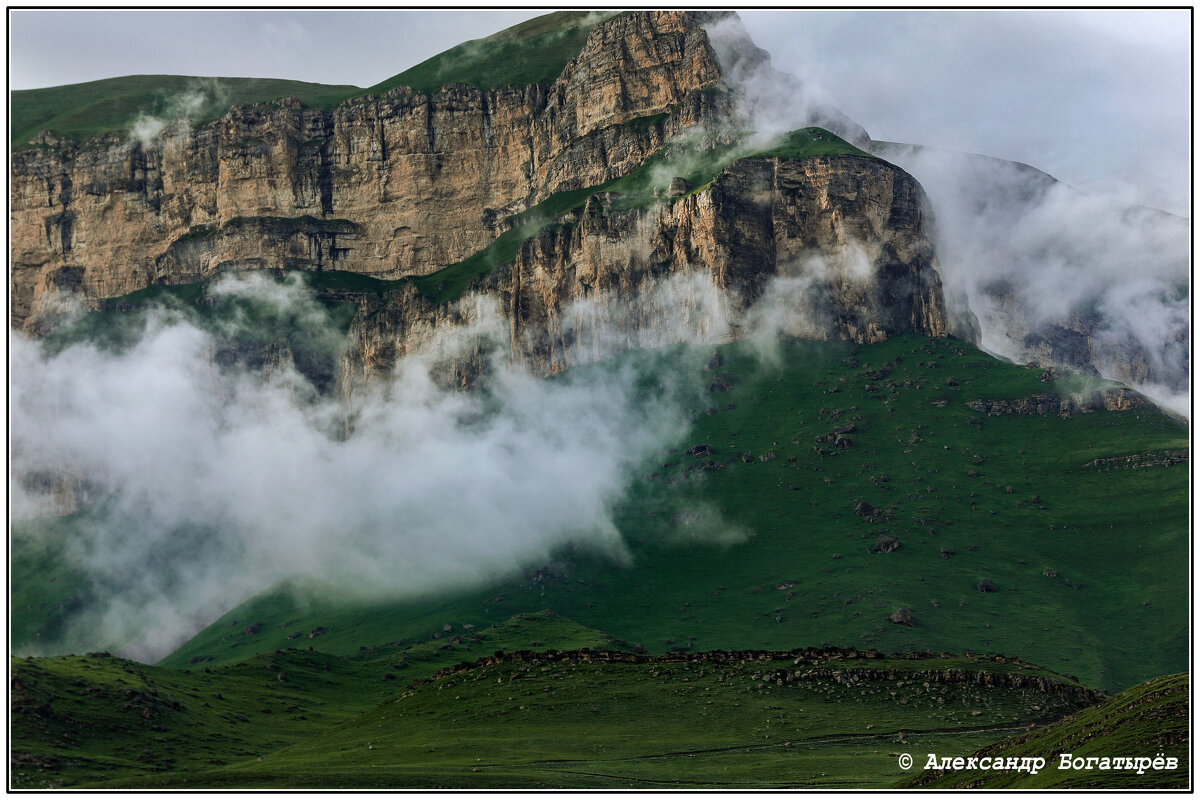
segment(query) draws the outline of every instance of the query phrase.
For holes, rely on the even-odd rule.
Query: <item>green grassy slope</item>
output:
[[[169,119],[180,116],[173,108],[173,101],[185,94],[203,92],[206,100],[190,117],[193,124],[202,124],[222,116],[233,104],[253,104],[294,95],[308,108],[331,108],[351,98],[379,94],[402,84],[420,91],[435,92],[450,82],[467,83],[484,89],[552,82],[579,52],[592,28],[617,12],[560,11],[541,16],[482,39],[466,42],[367,89],[346,85],[329,85],[285,80],[245,78],[201,78],[185,76],[153,75],[128,76],[65,86],[11,92],[11,144],[18,150],[44,129],[82,143],[102,134],[127,135],[133,122],[142,114]]]
[[[253,757],[351,719],[387,696],[378,674],[361,665],[317,652],[293,651],[257,657],[219,670],[163,670],[101,654],[12,661],[12,727],[14,787],[23,788],[101,779],[111,774],[165,770],[191,770]],[[326,673],[336,664],[336,678]]]
[[[780,349],[780,368],[766,366],[740,344],[720,348],[724,362],[716,371],[662,378],[732,384],[730,391],[702,391],[689,436],[642,471],[616,518],[633,558],[625,567],[580,549],[474,590],[355,608],[330,600],[299,603],[290,592],[269,592],[230,612],[162,663],[178,667],[199,656],[222,663],[287,644],[284,622],[305,630],[323,627],[319,649],[350,655],[360,646],[427,641],[444,623],[486,625],[517,613],[547,608],[651,650],[856,645],[897,652],[915,649],[1004,653],[1077,675],[1088,685],[1111,691],[1187,666],[1187,465],[1102,469],[1085,466],[1097,458],[1188,449],[1187,429],[1155,409],[1059,416],[984,416],[966,407],[969,401],[1078,390],[1069,380],[1042,382],[1043,372],[1002,363],[957,341],[904,336],[875,346],[788,341]],[[818,439],[853,424],[845,449]],[[233,623],[263,622],[256,637],[230,633]],[[888,617],[901,608],[912,608],[913,626],[892,624]],[[871,552],[888,535],[900,541],[893,552]],[[705,443],[713,454],[693,458],[684,450]],[[855,513],[860,500],[877,510],[867,517]],[[977,591],[986,578],[997,591]]]
[[[482,88],[517,87],[554,81],[569,61],[579,54],[588,35],[597,24],[614,16],[619,12],[558,11],[537,17],[488,37],[460,44],[366,90],[366,94],[379,94],[397,86],[408,86],[419,91],[434,92],[449,83],[462,83]]]
[[[1180,674],[1161,677],[1133,687],[1099,705],[1084,710],[1055,723],[978,751],[975,755],[995,758],[1038,757],[1047,759],[1047,767],[1036,776],[1023,773],[970,770],[938,772],[926,770],[907,784],[910,788],[1053,789],[1186,789],[1190,783],[1189,675]],[[1176,759],[1175,769],[1164,769],[1165,765],[1115,769],[1111,760],[1105,765],[1100,759],[1155,757]],[[1061,769],[1061,754],[1071,753],[1072,768]],[[1098,759],[1089,765],[1087,758]]]
[[[69,627],[75,614],[94,600],[92,585],[86,572],[72,565],[64,546],[74,538],[79,527],[85,524],[90,512],[84,511],[67,516],[15,521],[10,526],[9,549],[11,566],[8,598],[10,642],[15,649],[28,648],[35,651],[45,642],[53,642],[55,648],[73,648],[77,643],[70,638]]]
[[[518,653],[437,672],[434,663],[405,664],[406,654],[383,659],[351,659],[303,649],[278,651],[224,667],[177,669],[140,665],[103,655],[14,660],[13,775],[15,788],[61,787],[144,788],[522,787],[539,788],[724,786],[745,788],[882,786],[902,776],[894,750],[983,747],[1031,724],[1050,721],[1095,701],[1072,681],[1035,666],[964,657],[888,658],[877,654],[828,652],[692,654],[667,660],[597,652],[596,644],[612,640],[552,615],[534,614],[482,632],[485,646]],[[531,636],[558,645],[588,640],[592,653],[516,647]]]
[[[566,216],[582,209],[593,196],[604,194],[608,203],[615,209],[648,208],[660,200],[673,177],[682,177],[693,194],[709,185],[718,174],[738,159],[755,157],[800,159],[821,156],[852,156],[876,158],[823,129],[812,127],[789,132],[766,144],[754,140],[714,146],[698,137],[673,143],[663,147],[628,175],[595,186],[556,193],[511,219],[513,226],[485,248],[460,262],[412,280],[424,296],[436,303],[450,302],[459,298],[472,282],[499,266],[512,262],[525,242],[549,228],[562,224],[571,225],[573,221],[559,222]]]
[[[515,651],[547,647],[619,651],[627,646],[607,635],[553,615],[519,616],[479,631],[458,631],[466,643],[444,649],[437,643],[423,644],[382,655],[375,651],[357,653],[353,658],[331,655],[307,648],[310,639],[230,665],[196,664],[187,669],[155,667],[113,657],[107,653],[12,660],[12,699],[13,784],[17,789],[76,784],[156,772],[196,771],[256,757],[351,721],[384,700],[399,696],[408,683],[466,659],[476,659],[500,650]]]

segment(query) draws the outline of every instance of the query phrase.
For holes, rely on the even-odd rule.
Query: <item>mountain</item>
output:
[[[349,271],[386,280],[422,278],[422,302],[401,298],[389,316],[439,318],[468,282],[520,259],[558,277],[537,290],[535,319],[596,288],[611,289],[612,302],[627,302],[633,285],[597,286],[600,276],[563,274],[555,258],[594,259],[612,237],[578,226],[587,195],[603,200],[655,156],[655,170],[641,174],[635,205],[653,216],[649,195],[677,190],[705,206],[712,180],[743,157],[790,148],[778,135],[817,125],[848,143],[903,166],[934,192],[935,227],[923,192],[902,186],[903,214],[915,224],[901,250],[935,245],[943,263],[930,270],[903,254],[893,267],[876,229],[865,257],[881,274],[912,270],[917,281],[899,289],[929,309],[924,331],[947,330],[1009,359],[1081,369],[1133,384],[1181,409],[1188,378],[1186,220],[1065,194],[1053,178],[1020,164],[875,141],[837,109],[813,99],[802,82],[771,69],[768,57],[726,12],[558,12],[462,45],[367,89],[271,81],[143,76],[14,93],[10,307],[13,326],[36,334],[51,329],[76,299],[88,306],[150,286],[206,281],[229,270],[294,268]],[[735,306],[753,300],[764,276],[794,274],[812,254],[838,265],[864,256],[842,251],[848,239],[863,241],[865,219],[830,233],[837,245],[794,238],[801,230],[748,230],[738,213],[767,217],[768,211],[743,207],[741,213],[715,202],[710,221],[685,204],[634,254],[618,254],[654,280],[686,261],[692,269],[714,272]],[[750,275],[728,253],[710,252],[690,227],[716,224],[717,245],[736,245],[735,229],[775,244],[744,256],[758,263]],[[365,351],[410,349],[394,323],[366,332]],[[786,191],[825,195],[825,179],[811,175]],[[591,213],[618,226],[632,224],[602,202]],[[856,193],[857,176],[832,193],[836,205]],[[551,253],[528,240],[570,236]],[[728,177],[715,190],[760,191],[743,179],[739,187]],[[843,308],[869,290],[864,284],[837,302]],[[1152,268],[1132,275],[1127,264],[1140,262]],[[830,207],[830,219],[857,209]],[[941,301],[933,280],[947,284]]]
[[[619,303],[638,287],[638,273],[654,278],[685,268],[713,271],[720,286],[753,301],[766,275],[810,252],[845,259],[845,241],[867,237],[869,269],[886,278],[879,287],[839,288],[839,306],[851,306],[868,293],[911,295],[912,319],[881,319],[877,301],[865,319],[831,323],[829,334],[867,340],[900,328],[939,334],[945,329],[930,249],[922,236],[921,190],[906,175],[823,132],[777,141],[714,141],[703,131],[732,129],[736,109],[703,25],[720,16],[696,12],[632,12],[595,26],[556,80],[514,89],[451,83],[436,92],[396,85],[380,95],[355,96],[332,109],[306,109],[299,97],[232,109],[213,125],[171,128],[149,145],[112,134],[81,146],[53,137],[14,155],[12,313],[13,324],[32,330],[53,319],[59,292],[74,292],[90,303],[155,286],[208,280],[228,270],[275,268],[338,269],[384,279],[425,278],[417,308],[400,308],[401,317],[443,315],[466,281],[499,265],[551,272],[546,285],[499,292],[502,308],[535,295],[546,308],[530,312],[534,323],[580,294],[614,290]],[[564,274],[562,261],[593,260],[596,248],[636,226],[660,228],[628,241],[626,254],[613,254],[634,269],[627,277]],[[684,179],[663,220],[654,199],[676,177]],[[685,130],[697,134],[674,148],[662,146]],[[738,157],[773,157],[755,167]],[[789,165],[797,156],[810,165],[799,171]],[[825,219],[809,218],[815,202]]]
[[[893,749],[1028,752],[1014,731],[1067,730],[1111,694],[1188,667],[1188,422],[1125,383],[1177,392],[1188,373],[1188,333],[1179,334],[1179,219],[1092,202],[1030,166],[881,142],[771,65],[727,11],[555,12],[444,53],[371,88],[144,76],[13,94],[10,265],[12,772],[13,787],[666,787],[883,786],[906,779]]]

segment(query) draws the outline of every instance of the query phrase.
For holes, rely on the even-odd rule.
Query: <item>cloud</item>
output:
[[[98,603],[64,640],[119,646],[135,658],[160,658],[234,604],[289,578],[336,587],[343,596],[402,597],[441,587],[465,585],[548,559],[567,543],[583,544],[621,560],[627,553],[610,514],[640,464],[683,434],[685,417],[669,391],[648,397],[636,387],[642,372],[631,363],[543,380],[508,362],[506,352],[489,348],[507,329],[486,299],[472,298],[479,306],[473,328],[440,334],[438,348],[401,361],[392,375],[354,393],[351,407],[316,391],[285,360],[262,372],[214,359],[220,338],[186,321],[153,316],[138,343],[118,353],[78,344],[50,356],[36,343],[11,335],[13,475],[57,469],[90,476],[112,493],[79,522],[68,554],[92,576]],[[482,346],[489,362],[486,382],[473,392],[446,391],[430,375],[438,361]],[[311,320],[319,313],[296,287],[265,288],[258,280],[225,283],[218,292],[263,296],[293,306],[293,318]]]
[[[980,320],[984,348],[1017,361],[1029,360],[1027,336],[1049,326],[1090,336],[1080,356],[1094,364],[1103,375],[1128,382],[1176,410],[1187,414],[1190,370],[1189,224],[1184,218],[1133,205],[1134,198],[1124,194],[1080,192],[1022,164],[925,148],[892,148],[882,154],[912,173],[925,188],[934,211],[934,238],[948,303],[965,301]]]
[[[223,82],[215,78],[194,78],[189,81],[186,89],[179,92],[159,95],[153,110],[140,112],[130,124],[130,137],[147,147],[168,128],[180,123],[189,124],[208,115],[224,111],[229,104],[230,91]]]
[[[806,72],[801,78],[773,69],[769,54],[755,45],[748,35],[740,19],[735,15],[729,15],[706,26],[709,39],[715,51],[728,87],[733,91],[738,112],[745,126],[759,134],[761,140],[765,141],[792,130],[815,125],[832,131],[855,144],[865,144],[868,139],[866,131],[837,108],[832,98],[820,82]]]
[[[777,68],[823,86],[842,108],[877,139],[916,143],[1007,158],[1032,164],[1079,188],[1119,179],[1137,188],[1136,202],[1186,214],[1190,201],[1190,47],[1188,10],[1112,9],[1032,10],[893,10],[847,11],[829,9],[809,11],[740,11],[754,40],[772,52]]]
[[[352,392],[320,391],[295,366],[306,352],[339,358],[348,339],[297,280],[277,281],[257,273],[228,275],[206,291],[220,313],[202,323],[181,309],[154,311],[123,348],[80,343],[58,349],[10,334],[12,432],[10,494],[30,513],[48,502],[31,474],[63,476],[90,486],[93,503],[73,518],[71,539],[51,542],[89,577],[94,602],[57,641],[38,643],[43,653],[109,648],[149,661],[164,656],[239,602],[279,585],[296,585],[374,601],[469,585],[551,561],[568,545],[588,547],[622,563],[630,557],[612,515],[637,477],[686,436],[691,410],[709,403],[708,349],[675,344],[725,344],[753,325],[767,366],[776,337],[804,324],[802,307],[741,310],[705,271],[665,275],[634,297],[602,292],[566,305],[545,332],[532,333],[509,351],[510,328],[490,296],[468,295],[453,315],[463,323],[440,328],[384,377],[354,385]],[[673,508],[671,522],[659,532],[667,546],[732,544],[750,535],[709,504],[691,501]],[[484,367],[472,391],[449,390],[441,380],[450,364],[470,361]],[[554,378],[540,378],[522,365],[549,352]],[[838,268],[815,261],[805,268],[821,281]],[[768,285],[766,304],[787,292]],[[290,348],[277,346],[285,330]]]
[[[1170,93],[1182,94],[1162,66],[1177,58],[1180,36],[1166,37],[1164,57],[1145,50],[1166,25],[1163,15],[996,12],[882,12],[766,12],[748,15],[757,33],[778,44],[779,31],[800,31],[782,50],[787,65],[802,71],[798,80],[775,71],[732,16],[710,27],[709,33],[735,94],[740,114],[753,127],[768,134],[811,124],[862,130],[834,109],[824,85],[837,85],[875,130],[875,119],[904,118],[916,142],[949,141],[999,149],[1000,156],[1027,150],[1064,164],[1086,160],[1081,141],[1115,156],[1139,125],[1160,118],[1152,140],[1177,142],[1184,126]],[[1007,358],[1073,364],[1127,382],[1180,411],[1189,407],[1189,227],[1186,220],[1141,206],[1149,198],[1167,198],[1170,184],[1159,179],[1188,160],[1175,146],[1158,150],[1156,165],[1133,184],[1120,161],[1091,163],[1074,174],[1105,175],[1080,191],[1024,164],[930,148],[862,143],[912,173],[921,183],[935,211],[931,227],[953,329],[964,334],[976,317],[983,347]],[[775,286],[773,320],[792,302],[811,307],[812,280],[793,276]],[[1117,92],[1090,79],[1098,69],[1112,74],[1128,96],[1114,105],[1097,97]],[[1104,119],[1077,139],[1062,136],[1063,126],[1080,128],[1080,102],[1088,104],[1088,120]],[[1130,45],[1117,55],[1103,45],[1114,38]],[[1011,69],[1030,71],[1028,80],[1013,82]],[[1033,70],[1057,76],[1055,81],[1033,80]],[[845,43],[845,52],[831,52],[830,42]],[[1135,87],[1149,83],[1148,101]],[[1063,124],[1029,124],[1060,117]],[[931,53],[930,58],[912,59],[911,52]],[[1026,53],[1037,66],[1026,65],[1018,55]],[[1166,74],[1165,83],[1147,77]]]

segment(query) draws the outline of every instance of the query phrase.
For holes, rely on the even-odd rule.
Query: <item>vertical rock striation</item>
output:
[[[879,159],[856,156],[824,156],[804,159],[748,158],[736,161],[702,189],[645,209],[624,209],[616,196],[598,194],[560,225],[550,227],[524,244],[511,263],[496,268],[460,303],[435,305],[409,286],[373,303],[355,325],[349,359],[360,374],[390,369],[395,359],[426,347],[438,327],[459,326],[478,317],[480,297],[492,298],[501,317],[513,356],[544,375],[624,349],[684,341],[722,341],[745,334],[748,327],[768,328],[816,339],[877,342],[904,331],[947,336],[948,324],[933,249],[924,233],[925,203],[919,184],[904,171]],[[457,379],[470,374],[470,367],[459,364],[452,369]]]

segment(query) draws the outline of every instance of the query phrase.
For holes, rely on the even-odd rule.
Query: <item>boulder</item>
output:
[[[862,499],[856,501],[854,509],[855,515],[862,517],[870,517],[875,514],[876,510],[872,505]]]

